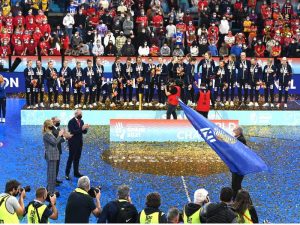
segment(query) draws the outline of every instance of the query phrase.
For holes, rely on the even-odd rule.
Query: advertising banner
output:
[[[176,142],[197,142],[204,141],[188,120],[157,120],[135,119],[111,119],[110,122],[110,141],[113,142],[165,142],[169,141]],[[232,134],[233,129],[238,126],[238,120],[212,120],[212,122],[219,126],[223,129]]]

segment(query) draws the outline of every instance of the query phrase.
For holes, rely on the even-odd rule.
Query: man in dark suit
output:
[[[68,140],[69,150],[69,155],[65,172],[67,181],[68,180],[70,180],[70,176],[69,176],[71,168],[72,162],[73,164],[74,176],[78,178],[83,176],[79,171],[79,163],[81,155],[83,143],[83,134],[86,134],[89,127],[89,125],[84,123],[82,119],[82,111],[78,108],[75,112],[75,116],[69,121],[68,125],[68,129],[71,135],[74,135]]]
[[[232,173],[232,184],[233,194],[233,198],[234,200],[236,196],[238,191],[241,189],[242,189],[242,182],[244,177],[245,176],[234,173]],[[245,145],[247,145],[246,142],[246,140],[243,134],[243,129],[240,127],[236,127],[233,131],[234,135],[238,140],[239,141]]]
[[[56,185],[58,185],[62,183],[63,182],[57,179],[59,170],[60,160],[62,152],[62,148],[61,143],[65,141],[65,137],[63,140],[62,138],[62,141],[58,143],[57,147],[59,151],[59,160],[57,161],[56,170]],[[52,117],[52,119],[51,119],[53,122],[54,127],[53,128],[52,133],[57,139],[60,129],[61,131],[60,126],[60,119],[57,117]]]

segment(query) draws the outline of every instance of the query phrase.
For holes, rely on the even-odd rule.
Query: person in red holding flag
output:
[[[172,118],[171,117],[171,115],[173,115],[173,119],[177,120],[177,116],[176,109],[179,104],[179,100],[181,92],[180,85],[179,87],[177,80],[176,83],[172,80],[170,78],[169,84],[165,89],[165,93],[168,98],[167,118],[168,119]]]
[[[210,109],[210,104],[211,94],[210,90],[207,90],[206,85],[205,83],[201,83],[199,92],[198,93],[196,97],[197,104],[196,109],[196,111],[200,113],[200,114],[206,118],[208,118],[208,114]]]

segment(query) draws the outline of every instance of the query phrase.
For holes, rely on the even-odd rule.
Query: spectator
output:
[[[161,47],[160,51],[160,55],[163,56],[170,56],[171,52],[170,48],[167,43],[163,43],[165,44]]]
[[[230,51],[230,54],[232,54],[236,56],[236,57],[240,57],[240,55],[242,52],[242,45],[235,43],[237,44],[233,45]]]
[[[199,189],[195,191],[194,196],[194,201],[195,202],[186,204],[183,209],[183,219],[184,223],[203,223],[204,221],[203,217],[204,209],[205,204],[209,203],[210,201],[207,190],[203,189]]]
[[[150,48],[149,52],[150,56],[159,56],[160,51],[158,50],[160,50],[158,46],[153,43],[151,47]]]
[[[228,33],[230,29],[229,23],[227,19],[225,19],[227,18],[223,16],[222,20],[220,21],[219,30],[219,31],[221,35],[221,39],[222,41],[227,33],[228,35]]]
[[[101,193],[99,189],[98,192],[97,192],[93,190],[96,197],[95,199],[96,201],[96,206],[95,204],[92,197],[87,193],[90,191],[90,181],[88,177],[87,176],[83,176],[78,179],[78,187],[70,194],[68,199],[67,202],[65,214],[65,223],[88,223],[90,215],[92,212],[95,216],[99,216],[102,210],[101,207],[100,201]]]
[[[220,198],[221,202],[219,203],[212,203],[207,206],[205,218],[206,218],[206,223],[237,223],[237,217],[233,210],[230,208],[231,202],[232,204],[233,193],[232,189],[228,187],[226,187],[221,189]]]
[[[110,42],[114,43],[112,44],[115,45],[115,38],[112,32],[110,31],[108,31],[104,38],[104,42],[103,40],[104,44],[104,48],[105,47],[107,46],[109,42]]]
[[[0,200],[2,203],[0,209],[0,219],[3,223],[8,224],[19,224],[19,219],[23,216],[25,208],[24,205],[24,199],[26,196],[25,190],[20,188],[20,183],[15,180],[11,180],[6,183],[5,188],[5,193],[0,194]],[[18,201],[16,197],[19,195],[19,199]]]
[[[229,55],[229,51],[227,46],[226,45],[224,41],[221,45],[221,47],[219,51],[219,55],[222,57],[225,57]]]
[[[167,217],[167,222],[170,223],[178,224],[180,220],[180,213],[178,209],[179,208],[173,207],[172,207],[168,210]]]
[[[119,55],[120,53],[121,55],[121,50],[123,46],[126,42],[127,39],[124,35],[123,31],[121,31],[120,34],[116,39],[116,47]]]
[[[97,33],[101,38],[102,41],[108,31],[107,25],[102,22],[104,21],[100,20],[98,25],[96,27]]]
[[[78,48],[81,42],[82,44],[83,40],[81,36],[80,36],[78,31],[74,33],[76,34],[72,37],[71,42],[71,46],[74,50],[78,50]]]
[[[128,186],[126,185],[120,185],[117,192],[118,199],[114,201],[111,201],[105,205],[102,212],[99,217],[98,222],[99,223],[135,223],[137,219],[138,215],[137,209],[136,208],[132,203],[130,195],[130,190]]]
[[[89,46],[83,42],[81,42],[79,46],[79,50],[78,48],[79,52],[78,50],[78,55],[84,55],[86,56],[91,54],[90,51]]]
[[[104,55],[107,56],[116,56],[118,52],[116,47],[113,43],[112,41],[109,41],[108,45],[105,47],[104,51]]]
[[[78,12],[78,13],[75,14],[74,19],[74,23],[76,30],[77,31],[78,31],[81,36],[85,36],[83,34],[83,30],[85,27],[86,20],[86,16],[83,14],[83,10],[81,8]]]
[[[191,56],[197,57],[199,54],[199,48],[196,41],[194,41],[190,47],[190,50]]]
[[[149,53],[150,50],[148,45],[146,41],[144,44],[144,46],[140,46],[138,50],[139,55],[142,56],[148,56],[150,52]]]
[[[172,55],[175,56],[184,56],[184,52],[183,51],[178,44],[177,46],[176,44],[176,48],[174,50]]]
[[[146,200],[146,208],[142,210],[139,214],[137,222],[143,224],[149,224],[153,223],[154,224],[163,223],[167,223],[167,219],[166,216],[159,208],[161,204],[161,198],[159,193],[155,192],[147,195]]]
[[[73,27],[75,23],[73,16],[71,13],[68,13],[63,19],[63,25],[65,26],[65,30],[70,40],[72,40],[72,35]]]
[[[104,48],[100,40],[99,39],[95,42],[94,42],[92,50],[93,55],[96,56],[102,56],[104,53]]]
[[[248,192],[244,190],[240,190],[237,195],[235,201],[232,206],[235,211],[238,215],[237,218],[237,222],[240,223],[258,223],[258,217],[255,209],[252,203],[250,196]]]
[[[261,40],[259,40],[257,45],[254,46],[255,54],[256,57],[264,57],[265,52],[266,48],[264,44],[263,44]]]
[[[213,40],[210,45],[208,47],[209,51],[210,51],[212,56],[218,56],[219,54],[218,55],[218,50],[215,42]]]
[[[121,50],[122,57],[123,56],[135,56],[136,52],[135,54],[135,49],[132,43],[131,44],[131,40],[132,39],[128,38],[126,43],[123,46]]]
[[[129,15],[127,15],[126,19],[123,23],[123,29],[125,36],[129,36],[130,35],[130,31],[132,31],[134,27],[134,24]]]

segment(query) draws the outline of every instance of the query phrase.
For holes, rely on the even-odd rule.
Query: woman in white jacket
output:
[[[108,32],[105,36],[103,41],[104,43],[105,48],[108,44],[110,40],[111,42],[112,40],[113,45],[115,45],[115,38],[112,32],[111,31],[108,31]]]
[[[75,23],[75,22],[74,18],[71,13],[68,13],[63,19],[63,25],[65,26],[65,30],[69,38],[70,41],[72,37],[73,26]]]
[[[147,45],[147,41],[146,43],[145,41],[144,46],[140,46],[138,50],[139,56],[148,56],[150,52],[149,46]]]
[[[93,45],[92,52],[94,56],[102,56],[104,53],[104,48],[100,40],[98,39],[97,38],[96,42],[93,43]]]

